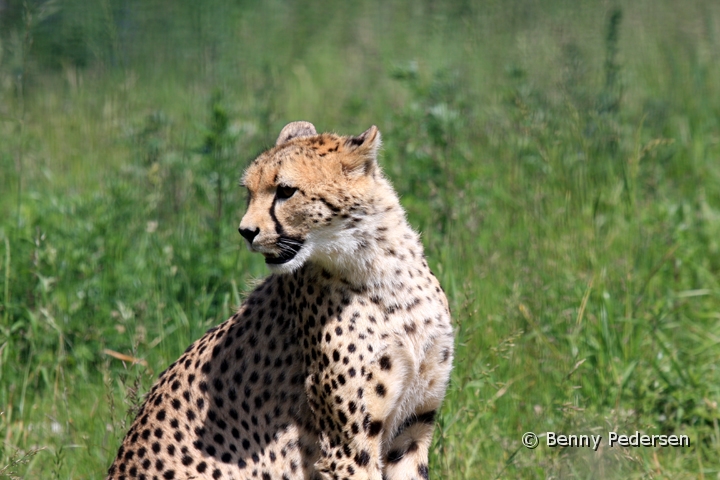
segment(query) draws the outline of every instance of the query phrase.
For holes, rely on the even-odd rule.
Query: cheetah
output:
[[[241,183],[248,189],[248,207],[238,229],[251,251],[263,254],[271,274],[253,291],[232,318],[211,329],[163,373],[148,394],[109,471],[107,479],[345,479],[428,479],[428,455],[437,411],[445,395],[453,360],[454,336],[446,296],[428,266],[418,234],[409,225],[397,196],[376,161],[382,137],[375,125],[357,137],[318,132],[310,122],[292,122],[282,130],[274,147],[257,157],[244,172]]]

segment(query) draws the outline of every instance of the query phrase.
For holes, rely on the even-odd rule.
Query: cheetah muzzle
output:
[[[270,265],[277,265],[286,263],[295,258],[302,247],[304,242],[302,240],[298,240],[288,237],[280,237],[277,242],[277,244],[280,250],[280,254],[276,256],[272,255],[266,254],[265,258],[265,262]]]
[[[428,455],[437,411],[445,395],[453,360],[453,336],[447,299],[426,262],[419,237],[408,224],[398,198],[376,161],[381,135],[375,126],[358,136],[319,134],[309,122],[292,122],[282,129],[275,146],[253,161],[241,177],[250,201],[238,229],[251,251],[262,253],[272,274],[253,290],[233,317],[211,329],[158,377],[127,434],[108,473],[108,479],[332,479],[406,480],[428,478]]]

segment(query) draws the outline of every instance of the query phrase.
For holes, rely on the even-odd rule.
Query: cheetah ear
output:
[[[292,139],[317,135],[314,125],[309,122],[303,121],[297,121],[288,124],[283,128],[278,137],[275,145],[278,146],[286,143]]]
[[[343,169],[346,173],[352,174],[371,175],[377,166],[377,154],[381,144],[381,136],[377,127],[373,125],[367,130],[358,136],[354,137],[349,137],[344,141],[349,154],[342,159]]]

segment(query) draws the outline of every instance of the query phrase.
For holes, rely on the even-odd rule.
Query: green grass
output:
[[[0,475],[33,478],[99,478],[110,463],[141,399],[159,373],[208,328],[228,318],[254,280],[267,274],[262,259],[247,253],[236,231],[246,201],[236,182],[244,166],[291,120],[310,119],[319,129],[358,134],[375,123],[385,138],[381,163],[398,190],[412,224],[422,232],[429,263],[448,293],[457,333],[455,368],[430,455],[432,478],[714,478],[720,475],[720,42],[720,10],[715,2],[638,1],[616,10],[596,2],[454,2],[366,2],[247,2],[243,5],[145,2],[128,11],[112,0],[84,10],[81,2],[59,1],[61,33],[52,30],[58,12],[37,10],[11,33],[0,35],[0,462]],[[524,431],[606,435],[608,431],[689,434],[691,448],[670,448],[526,449],[519,442]],[[49,57],[41,55],[60,34],[77,42]],[[107,354],[108,349],[143,361],[132,365]]]

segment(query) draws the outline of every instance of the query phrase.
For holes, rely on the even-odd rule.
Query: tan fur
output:
[[[316,133],[311,123],[296,122],[283,128],[275,147],[257,157],[242,177],[249,194],[249,205],[239,227],[251,250],[262,253],[273,274],[255,289],[234,317],[209,332],[159,377],[125,439],[107,478],[249,478],[280,479],[303,478],[398,479],[427,478],[427,460],[436,411],[444,396],[452,363],[453,337],[446,297],[429,269],[417,234],[409,227],[394,191],[376,163],[381,135],[374,126],[355,138]]]

